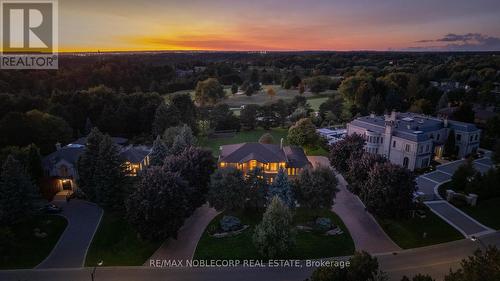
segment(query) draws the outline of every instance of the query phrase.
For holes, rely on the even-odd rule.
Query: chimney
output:
[[[448,126],[448,117],[445,117],[443,121],[443,124],[446,129]]]
[[[375,117],[375,113],[372,112],[370,115],[370,118],[374,119]]]
[[[62,143],[58,142],[55,144],[56,150],[60,150],[61,148],[61,144]]]
[[[396,121],[396,111],[394,110],[392,110],[390,118],[391,121]]]
[[[280,140],[280,149],[283,149],[283,143],[284,139],[282,137]]]

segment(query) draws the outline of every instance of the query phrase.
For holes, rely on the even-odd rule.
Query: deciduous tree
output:
[[[208,195],[208,201],[211,206],[220,211],[225,210],[239,210],[244,208],[247,191],[247,187],[246,187],[242,172],[239,170],[231,168],[217,170],[211,177]]]
[[[297,179],[294,183],[294,193],[301,206],[309,208],[329,208],[332,206],[334,197],[338,191],[337,186],[338,181],[333,172],[333,170],[328,167],[319,167],[314,169],[306,169],[302,171]]]
[[[289,129],[287,139],[290,144],[301,146],[313,146],[317,144],[319,137],[316,131],[316,127],[309,118],[303,118],[298,121]]]
[[[187,193],[188,183],[180,177],[178,173],[173,173],[165,170],[160,167],[152,167],[146,170],[136,188],[126,202],[127,216],[129,221],[143,238],[151,240],[156,240],[161,241],[169,237],[176,238],[178,229],[183,225],[185,219],[188,215],[188,202]]]
[[[341,173],[346,173],[348,170],[348,165],[350,157],[360,157],[362,154],[365,141],[361,136],[357,134],[349,135],[345,139],[335,143],[331,146],[330,151],[329,158],[331,165]]]

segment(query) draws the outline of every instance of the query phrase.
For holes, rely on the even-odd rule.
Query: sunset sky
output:
[[[60,51],[98,51],[152,50],[340,50],[500,50],[500,0],[355,0],[347,1],[325,0],[255,0],[251,1],[229,0],[88,0],[59,0],[59,27]]]

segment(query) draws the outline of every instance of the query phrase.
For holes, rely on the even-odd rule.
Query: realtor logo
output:
[[[30,1],[14,0],[1,0],[1,6],[2,26],[1,30],[2,46],[1,62],[0,68],[5,69],[57,69],[58,65],[57,48],[58,32],[58,12],[56,0],[34,0]]]

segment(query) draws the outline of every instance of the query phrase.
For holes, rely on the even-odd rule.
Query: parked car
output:
[[[57,214],[62,212],[62,208],[57,206],[54,204],[48,204],[46,205],[40,209],[41,212],[49,214]]]

